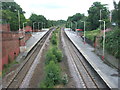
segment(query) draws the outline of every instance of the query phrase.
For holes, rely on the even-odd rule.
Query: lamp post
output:
[[[100,21],[101,19],[101,8],[100,10]],[[101,29],[101,21],[100,23],[100,31]]]
[[[72,30],[72,21],[71,23],[71,32]]]
[[[23,30],[25,33],[24,24],[28,22],[24,22],[23,25]]]
[[[85,31],[86,27],[85,29],[86,25],[86,22],[84,21],[80,21],[84,23],[84,44],[86,44],[85,39]]]
[[[105,57],[104,53],[105,49],[105,21],[103,20],[99,20],[99,22],[104,22],[104,26],[103,39],[103,51],[102,60],[104,60],[104,55]]]
[[[18,15],[19,27],[19,32],[20,30],[20,13],[18,9]]]
[[[20,14],[18,9],[18,15],[19,27],[19,32],[20,30]]]
[[[41,25],[42,25],[42,28],[44,28],[44,27],[43,23],[44,25],[43,21]]]
[[[71,28],[71,25],[69,21],[69,28]]]
[[[44,23],[42,21],[42,27],[44,30]]]
[[[73,21],[75,22],[75,29],[77,36],[78,34],[76,28],[77,30],[77,22]]]
[[[34,24],[37,22],[33,22],[33,32],[34,30]]]
[[[112,20],[112,13],[113,11],[111,9],[110,14],[110,23]]]
[[[42,22],[38,22],[38,31],[39,29],[39,23],[40,23]]]
[[[15,10],[17,9],[13,10],[16,11],[18,14],[18,18],[19,30],[20,32],[20,14],[19,10]],[[11,8],[11,6],[8,7]]]
[[[74,29],[77,29],[77,22],[74,21],[76,25],[76,28]]]
[[[26,49],[25,38],[25,31],[24,24],[28,22],[24,22],[23,25],[23,29],[24,35],[24,39],[25,51]]]
[[[45,28],[45,23],[43,23],[43,27]]]

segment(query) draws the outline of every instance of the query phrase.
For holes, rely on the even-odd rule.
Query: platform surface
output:
[[[104,61],[102,61],[102,59],[93,52],[94,50],[94,48],[90,46],[90,45],[86,43],[87,44],[84,44],[82,38],[76,34],[76,32],[68,30],[69,29],[65,29],[65,31],[67,35],[75,45],[78,49],[83,55],[86,59],[91,65],[94,69],[101,77],[106,83],[110,88],[120,88],[120,77],[116,76],[113,75],[117,75],[119,74],[117,70],[118,69],[115,69],[111,67],[104,63]]]
[[[27,55],[30,51],[38,42],[49,30],[50,29],[43,29],[43,31],[41,32],[36,32],[32,33],[32,35],[29,39],[28,41],[27,39],[26,46],[26,50],[23,52],[22,52],[17,56],[16,61],[20,62],[18,61],[20,61],[22,57],[26,57]]]

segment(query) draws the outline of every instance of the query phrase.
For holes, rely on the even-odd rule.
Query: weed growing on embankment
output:
[[[40,88],[52,88],[59,84],[64,84],[64,86],[67,82],[67,76],[66,78],[64,74],[64,77],[62,77],[61,72],[61,67],[59,66],[59,62],[63,61],[62,60],[62,51],[58,48],[59,44],[58,46],[59,42],[59,31],[57,31],[60,29],[58,29],[54,31],[53,30],[52,36],[50,42],[51,44],[49,45],[51,45],[45,56],[45,69],[44,67],[45,72],[45,76],[43,81],[42,82],[41,84],[40,82]]]

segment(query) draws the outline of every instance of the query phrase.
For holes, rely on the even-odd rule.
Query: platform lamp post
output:
[[[25,31],[24,24],[28,22],[24,22],[23,24],[23,28],[24,36],[24,44],[25,42]],[[25,51],[26,49],[26,43],[25,45]]]
[[[42,21],[41,25],[42,25],[42,30],[44,28],[43,25],[44,26]]]
[[[33,22],[33,32],[34,30],[34,24],[37,22]]]
[[[77,22],[73,21],[75,22],[75,30],[77,34],[76,28],[77,30]]]
[[[71,25],[69,21],[69,28],[71,28]]]
[[[85,35],[86,23],[85,21],[80,21],[84,23],[84,44],[86,44],[85,37]]]
[[[20,14],[19,10],[15,10],[17,9],[14,10],[18,13],[18,20],[19,32],[20,30]],[[8,7],[11,8],[11,6]]]
[[[45,23],[43,23],[43,27],[45,28]]]
[[[72,20],[71,22],[71,32],[72,30]]]
[[[42,22],[42,27],[44,30],[44,22]]]
[[[102,10],[100,8],[100,21],[101,19],[101,12]],[[100,23],[100,31],[101,29],[101,21]]]
[[[110,22],[112,22],[112,15],[114,10],[111,10],[110,13]],[[117,8],[116,10],[118,10]]]
[[[103,20],[99,20],[99,22],[104,22],[104,26],[103,39],[103,51],[102,60],[104,60],[105,56],[105,52],[104,54],[105,50],[105,21]]]
[[[42,21],[42,27],[44,30],[44,23]]]
[[[43,22],[39,22],[42,24],[40,24],[41,26],[41,31],[43,27]]]
[[[75,25],[75,29],[77,29],[77,22],[74,21],[76,26]]]
[[[71,27],[70,25],[70,22],[69,20],[68,25],[69,31]]]
[[[18,16],[19,28],[19,32],[20,30],[20,13],[18,9]]]
[[[40,23],[42,22],[38,22],[38,31],[39,29],[39,23]]]
[[[112,21],[112,14],[113,10],[111,10],[110,13],[110,24]]]

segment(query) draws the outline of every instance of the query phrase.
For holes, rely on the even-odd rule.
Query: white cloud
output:
[[[16,2],[21,6],[26,13],[25,15],[27,19],[28,18],[29,18],[32,12],[33,12],[39,15],[40,13],[40,15],[44,15],[47,19],[54,20],[64,19],[65,21],[68,17],[69,16],[70,16],[76,13],[85,13],[87,16],[87,11],[89,8],[93,3],[94,2],[98,1],[102,3],[103,4],[108,4],[109,9],[112,9],[113,7],[113,0],[13,0]],[[114,0],[117,2],[120,0]]]

